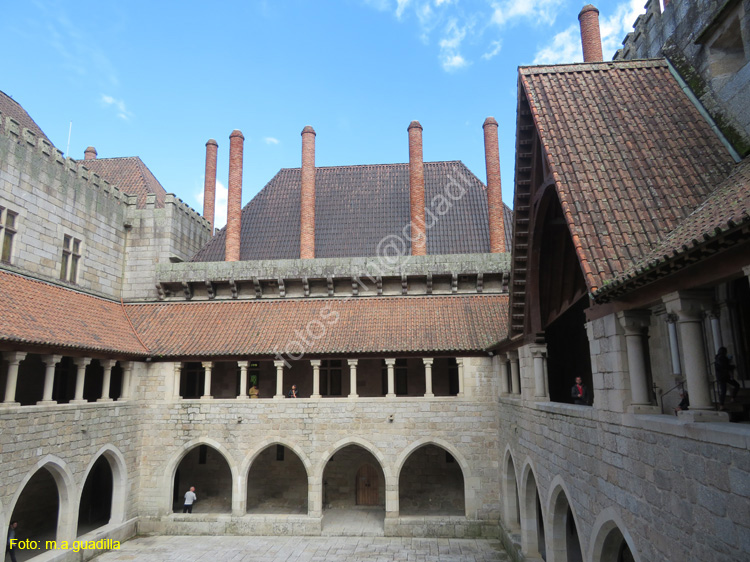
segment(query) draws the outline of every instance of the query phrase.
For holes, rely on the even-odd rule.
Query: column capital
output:
[[[457,357],[456,360],[457,365],[463,366],[464,364],[464,359],[466,358],[461,357]]]
[[[547,349],[546,344],[529,344],[529,350],[534,357],[538,357],[546,355]]]
[[[237,361],[238,367],[247,369],[249,365],[249,361]]]
[[[423,358],[423,363],[426,365],[432,365],[434,361],[434,358]]]
[[[3,354],[5,359],[11,364],[17,365],[26,358],[28,352],[16,351],[8,352]]]
[[[104,360],[99,360],[103,368],[111,370],[115,365],[118,361],[115,359],[102,359]]]
[[[212,371],[213,365],[213,361],[205,361],[207,362],[202,362],[202,365],[204,369],[211,369]]]
[[[274,365],[278,370],[279,366],[283,368],[286,362],[283,360],[274,360]]]
[[[46,365],[55,365],[62,360],[63,356],[59,354],[51,354],[49,355],[42,355],[41,358],[42,362]]]
[[[320,367],[322,362],[320,359],[312,359],[314,360],[310,360],[310,362],[311,366],[316,367]]]
[[[348,365],[351,367],[356,367],[358,364],[358,359],[348,359]]]
[[[704,291],[677,291],[663,296],[662,299],[668,315],[677,315],[677,322],[696,322],[700,321],[705,310],[710,310],[713,306],[712,296]]]
[[[175,374],[179,374],[182,372],[183,364],[182,362],[174,362],[173,365],[174,372]]]
[[[92,362],[93,358],[87,357],[77,357],[73,359],[74,364],[79,368],[84,368],[86,367]]]
[[[395,365],[396,361],[396,359],[394,358],[387,358],[383,360],[385,361],[385,363],[387,366],[391,366]]]
[[[625,336],[640,335],[643,329],[648,327],[650,324],[650,311],[634,309],[634,310],[621,311],[616,314],[616,316],[620,324],[625,331]]]
[[[519,357],[518,352],[518,350],[511,350],[506,353],[506,354],[508,358],[511,362],[517,362]]]

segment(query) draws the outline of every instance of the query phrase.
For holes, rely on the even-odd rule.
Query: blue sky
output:
[[[492,114],[499,122],[503,198],[512,206],[518,65],[582,61],[577,14],[586,2],[563,0],[250,0],[242,2],[106,1],[91,3],[37,0],[5,3],[0,24],[0,47],[5,54],[0,72],[0,89],[22,104],[59,149],[66,151],[71,120],[70,157],[82,159],[85,147],[96,146],[99,157],[140,156],[167,190],[201,212],[206,140],[214,137],[219,144],[217,227],[225,223],[224,187],[227,181],[229,134],[239,128],[245,136],[243,206],[283,167],[300,167],[301,129],[309,124],[316,129],[316,163],[320,166],[402,162],[408,161],[407,126],[414,118],[423,124],[424,160],[462,160],[482,181],[486,180],[481,123]],[[645,0],[598,1],[605,59],[610,59],[643,8]]]

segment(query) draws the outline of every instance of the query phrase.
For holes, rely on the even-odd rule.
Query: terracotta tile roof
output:
[[[623,292],[628,285],[645,275],[661,277],[674,272],[674,269],[663,269],[659,272],[654,272],[663,264],[684,256],[731,231],[738,230],[750,223],[750,157],[746,157],[733,171],[699,207],[640,260],[609,284],[594,294],[598,299],[614,292]],[[746,233],[744,239],[750,238]]]
[[[22,128],[27,128],[33,132],[38,137],[45,139],[52,144],[48,137],[44,133],[41,129],[19,103],[0,90],[0,112],[2,115],[2,124],[0,124],[0,128],[5,128],[5,117],[10,117],[17,121]]]
[[[399,235],[409,220],[409,186],[408,163],[332,167],[317,167],[316,172],[316,257],[365,257],[377,255],[378,242],[390,235]],[[450,183],[452,179],[465,188],[467,193],[456,201],[448,199],[452,206],[428,232],[427,254],[489,253],[487,197],[484,184],[459,161],[425,162],[426,206],[430,210],[430,201],[448,188],[457,197],[462,189]],[[300,168],[282,170],[243,208],[242,215],[240,260],[299,259],[300,242]],[[195,255],[192,261],[220,261],[224,260],[225,230],[220,230],[206,246]],[[506,205],[505,210],[507,248],[511,244],[512,212]],[[406,239],[406,253],[410,253],[410,245]]]
[[[131,355],[147,355],[146,351],[134,334],[119,303],[91,296],[66,288],[30,279],[5,271],[0,271],[0,341],[31,345],[47,345],[57,347]]]
[[[557,191],[589,290],[599,288],[648,254],[666,231],[671,231],[698,206],[730,171],[734,163],[727,150],[692,103],[682,91],[663,60],[649,60],[519,68],[520,80],[546,153]]]
[[[309,338],[309,345],[305,345],[305,353],[315,355],[335,354],[473,352],[481,351],[506,337],[507,295],[474,295],[470,296],[382,297],[358,297],[346,299],[306,299],[267,301],[196,302],[125,305],[137,331],[155,356],[179,357],[273,355],[289,346],[290,351],[299,351],[291,342],[300,341],[299,331],[322,335],[317,339]]]
[[[160,208],[164,206],[165,189],[139,157],[101,158],[80,161],[84,166],[124,192],[129,194],[138,196],[137,208],[145,208],[146,195],[152,193],[156,195],[156,207]]]

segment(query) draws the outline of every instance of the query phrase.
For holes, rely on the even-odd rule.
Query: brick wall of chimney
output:
[[[239,261],[240,257],[241,211],[242,187],[243,151],[244,135],[238,130],[234,130],[230,136],[230,155],[228,185],[226,240],[225,257],[226,261]]]
[[[97,155],[97,152],[95,148],[91,146],[90,146],[85,149],[84,156],[85,160],[91,160],[96,159]]]
[[[213,139],[209,139],[206,144],[205,182],[204,187],[203,215],[210,224],[212,234],[214,226],[216,181],[217,169],[217,161],[218,143]]]
[[[603,61],[601,38],[599,24],[599,10],[591,4],[584,6],[579,14],[580,29],[581,33],[584,62],[598,62]]]
[[[411,255],[426,255],[425,203],[425,190],[423,156],[422,137],[422,127],[418,121],[412,121],[408,127],[409,147],[409,165],[410,199],[411,243]]]
[[[487,181],[487,193],[489,218],[490,252],[495,253],[502,253],[506,251],[505,244],[504,209],[502,197],[498,138],[498,124],[494,117],[488,117],[483,124]]]
[[[301,185],[300,248],[300,259],[313,259],[315,255],[315,138],[316,134],[312,126],[305,126],[301,134],[302,138]]]

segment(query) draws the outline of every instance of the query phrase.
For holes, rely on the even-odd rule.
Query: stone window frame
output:
[[[14,246],[14,242],[17,232],[17,220],[20,214],[5,207],[0,206],[0,239],[2,240],[0,248],[0,262],[11,264],[12,262]]]
[[[60,275],[60,279],[69,283],[76,284],[80,273],[83,243],[82,240],[72,235],[64,234],[63,239],[61,263]]]
[[[750,47],[743,35],[744,8],[741,2],[736,7],[722,10],[711,23],[700,34],[695,43],[705,45],[709,72],[714,79],[734,74],[750,62]]]

